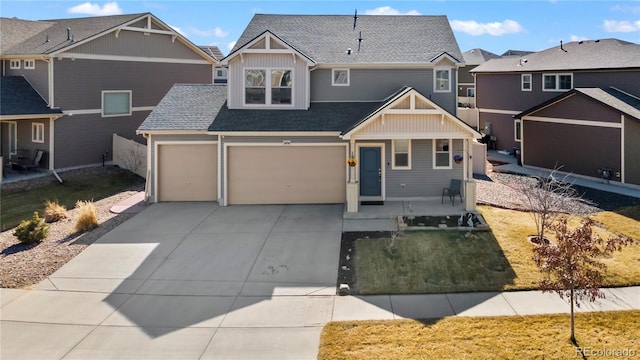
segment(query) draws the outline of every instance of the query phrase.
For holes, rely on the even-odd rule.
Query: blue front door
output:
[[[381,196],[381,186],[382,182],[381,175],[381,147],[360,147],[360,196]]]

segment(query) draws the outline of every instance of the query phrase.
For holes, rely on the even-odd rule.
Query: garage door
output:
[[[345,146],[229,146],[228,151],[228,204],[291,204],[314,203],[345,203],[346,193]]]
[[[163,144],[158,146],[158,201],[217,201],[217,144]]]

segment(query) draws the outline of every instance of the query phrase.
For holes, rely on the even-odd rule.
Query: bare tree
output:
[[[574,325],[574,303],[578,308],[582,299],[592,302],[599,298],[605,298],[604,294],[600,289],[607,266],[599,260],[633,242],[630,238],[618,235],[604,239],[592,231],[593,221],[587,217],[583,219],[581,226],[573,230],[569,230],[567,224],[567,217],[563,216],[549,226],[555,233],[557,241],[548,243],[542,242],[535,247],[533,259],[540,270],[545,274],[545,278],[540,282],[541,290],[555,292],[562,298],[568,298],[570,303],[571,341],[576,344]]]

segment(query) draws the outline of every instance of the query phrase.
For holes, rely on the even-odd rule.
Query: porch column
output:
[[[356,180],[355,173],[355,166],[348,166],[349,174],[349,180],[346,187],[347,195],[347,212],[351,213],[358,212],[358,193],[359,185]],[[349,157],[352,157],[356,158],[355,152],[355,141],[351,138],[349,145]]]
[[[465,196],[465,211],[476,211],[476,182],[473,177],[473,139],[468,139],[464,141],[464,146],[468,155],[466,159],[466,169],[465,190],[464,188]]]

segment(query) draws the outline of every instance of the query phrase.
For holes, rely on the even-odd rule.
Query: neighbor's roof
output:
[[[517,56],[522,56],[527,55],[533,53],[533,51],[520,50],[516,50],[510,49],[501,54],[500,57]]]
[[[62,115],[61,109],[52,109],[48,107],[46,102],[32,87],[23,76],[4,76],[0,78],[0,116],[25,115],[36,115],[41,114],[45,115],[54,114],[58,114]]]
[[[468,65],[478,65],[483,63],[489,60],[499,58],[500,56],[491,52],[478,48],[472,49],[463,53],[464,62]]]
[[[448,54],[460,62],[463,58],[455,37],[446,16],[386,16],[358,15],[354,30],[354,15],[278,15],[256,14],[247,26],[230,55],[265,32],[269,31],[303,54],[312,58],[314,62],[328,64],[361,64],[372,63],[383,64],[396,63],[400,64],[428,62],[444,53]],[[352,54],[347,54],[348,48],[352,49]],[[362,40],[358,52],[360,35]]]
[[[608,88],[575,88],[568,92],[527,110],[515,116],[515,118],[521,118],[548,106],[549,105],[569,97],[574,94],[579,93],[589,97],[625,114],[626,114],[640,120],[640,97],[627,93],[614,87],[610,87]]]
[[[477,73],[549,71],[563,71],[597,69],[640,68],[640,45],[616,39],[602,39],[604,40],[572,42],[558,46],[542,51],[529,54],[524,57],[505,57],[488,61],[471,71]]]
[[[146,131],[163,130],[207,130],[218,113],[226,101],[227,93],[227,85],[199,84],[175,84],[139,127],[138,130],[142,132]]]
[[[199,46],[199,48],[210,56],[214,58],[215,60],[220,61],[224,56],[223,54],[217,46]]]
[[[0,43],[11,45],[6,47],[2,44],[2,55],[34,55],[51,53],[101,33],[106,32],[118,26],[138,18],[149,15],[149,13],[107,16],[34,21],[1,18],[1,26]],[[67,28],[69,28],[73,41],[67,39]]]

